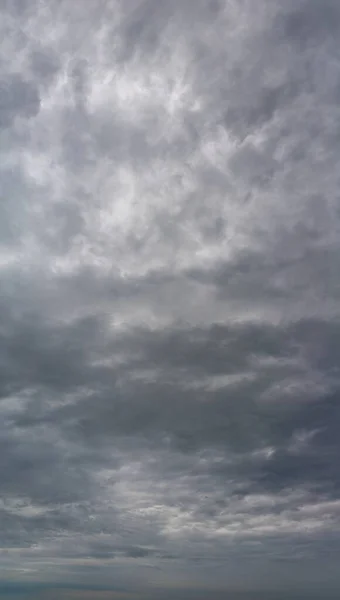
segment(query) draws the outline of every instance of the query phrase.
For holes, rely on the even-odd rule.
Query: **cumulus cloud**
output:
[[[0,1],[0,278],[0,493],[2,582],[0,596],[55,598],[163,598],[220,597],[228,591],[241,598],[245,594],[308,595],[318,583],[325,598],[340,589],[335,556],[339,549],[340,497],[339,456],[339,234],[338,161],[340,68],[338,62],[340,11],[337,1],[129,0],[50,2]]]

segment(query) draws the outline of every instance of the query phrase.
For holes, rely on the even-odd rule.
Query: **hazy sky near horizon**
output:
[[[312,589],[326,599],[340,594],[340,403],[340,0],[0,0],[0,598],[52,600],[247,599],[261,598],[289,600],[308,597]]]

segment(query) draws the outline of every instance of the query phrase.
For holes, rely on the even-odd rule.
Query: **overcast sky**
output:
[[[0,598],[15,600],[294,600],[308,598],[340,598],[340,400],[340,0],[0,0]]]

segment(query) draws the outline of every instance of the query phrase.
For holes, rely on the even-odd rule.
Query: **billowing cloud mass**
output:
[[[290,599],[339,597],[340,505],[340,375],[340,166],[340,2],[333,0],[0,0],[0,515],[0,598],[77,599]]]

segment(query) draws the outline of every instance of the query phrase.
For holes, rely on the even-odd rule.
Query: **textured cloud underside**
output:
[[[326,553],[339,550],[340,480],[338,468],[340,411],[338,400],[340,335],[339,286],[340,227],[338,149],[340,128],[339,2],[333,0],[232,0],[26,1],[0,2],[0,336],[0,479],[1,559],[5,579],[114,585],[118,597],[134,598],[133,591],[173,589],[175,579],[184,596],[195,589],[257,586],[280,587],[283,582],[336,581],[336,566]],[[79,597],[80,591],[64,588],[59,597]]]

